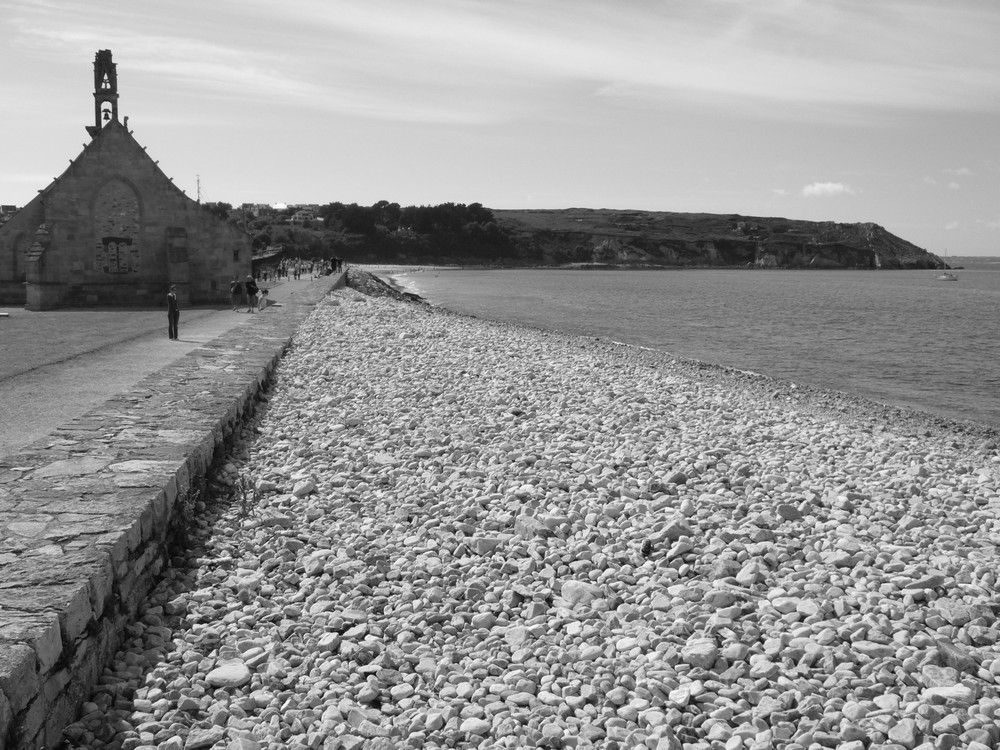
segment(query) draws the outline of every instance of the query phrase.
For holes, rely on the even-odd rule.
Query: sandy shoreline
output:
[[[215,479],[226,486],[247,475],[262,493],[258,510],[242,514],[238,503],[205,520],[205,548],[191,552],[191,571],[160,587],[89,717],[72,729],[82,746],[104,747],[95,740],[102,722],[115,720],[130,749],[162,747],[170,732],[253,748],[469,747],[842,748],[993,747],[1000,741],[1000,633],[995,623],[997,547],[1000,543],[1000,459],[979,433],[917,419],[895,422],[893,410],[648,351],[464,316],[342,290],[331,295],[302,326],[249,440]]]

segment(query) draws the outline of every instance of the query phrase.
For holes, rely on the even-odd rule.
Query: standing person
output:
[[[230,285],[230,300],[233,307],[233,311],[237,311],[242,303],[242,294],[243,288],[242,284],[239,280],[237,275],[233,275]]]
[[[258,302],[257,297],[258,287],[252,275],[248,275],[244,285],[246,292],[248,307],[247,313],[254,313]]]
[[[178,340],[178,335],[179,310],[176,293],[176,285],[171,285],[167,296],[168,312],[168,335],[171,340]]]

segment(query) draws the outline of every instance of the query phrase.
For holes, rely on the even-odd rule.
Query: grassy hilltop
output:
[[[615,265],[805,267],[820,268],[940,268],[941,259],[871,223],[846,224],[794,220],[770,217],[574,208],[562,210],[495,210],[494,215],[516,246],[556,263],[603,263]]]

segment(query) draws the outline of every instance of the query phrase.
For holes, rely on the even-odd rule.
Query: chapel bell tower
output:
[[[116,64],[112,62],[112,54],[110,50],[101,50],[96,53],[94,65],[94,72],[95,88],[94,92],[95,104],[95,124],[86,128],[92,137],[96,137],[102,128],[112,121],[118,121],[118,98]]]

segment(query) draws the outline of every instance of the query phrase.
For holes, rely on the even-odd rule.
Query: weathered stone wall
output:
[[[34,241],[35,230],[44,220],[44,207],[37,196],[29,205],[24,207],[0,228],[0,304],[24,304],[26,297],[24,282],[25,278],[27,251]]]
[[[283,304],[280,314],[266,314],[205,346],[16,455],[0,459],[0,750],[54,747],[121,641],[122,633],[165,563],[166,541],[172,518],[187,508],[213,459],[221,452],[233,430],[247,414],[300,323],[324,294],[343,283],[343,275],[320,278],[305,292]]]
[[[176,284],[181,304],[225,304],[228,300],[228,283],[234,273],[242,278],[251,271],[251,240],[245,233],[214,216],[176,187],[124,126],[114,122],[101,130],[65,172],[0,229],[0,304],[26,304],[32,310],[69,306],[162,305],[169,284]]]

